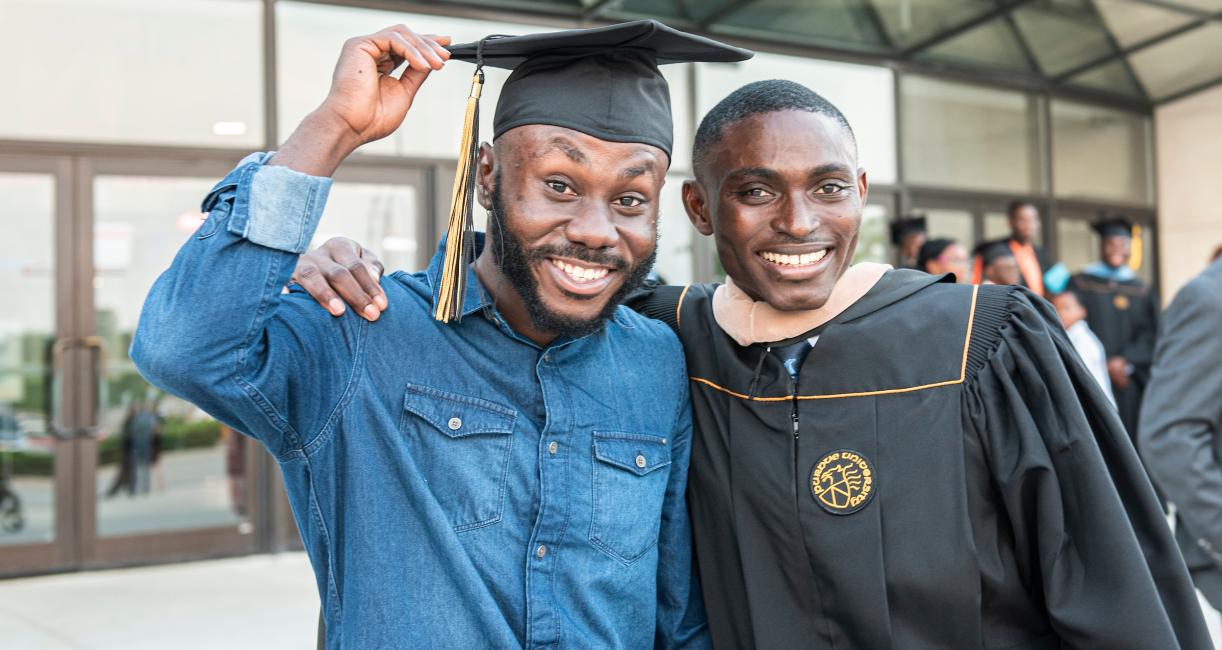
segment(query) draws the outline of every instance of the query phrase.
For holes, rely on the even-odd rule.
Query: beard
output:
[[[506,225],[506,210],[501,196],[500,177],[494,179],[490,202],[487,241],[499,269],[510,285],[523,301],[533,327],[541,331],[576,339],[601,330],[627,295],[641,286],[652,268],[656,257],[656,235],[654,249],[647,258],[631,268],[622,257],[599,250],[572,243],[561,246],[550,245],[529,249]],[[624,282],[607,301],[599,314],[587,319],[577,318],[550,310],[541,298],[538,283],[531,271],[534,264],[549,264],[552,257],[566,257],[612,268],[616,272],[625,274]],[[585,296],[565,293],[571,298],[578,300],[597,300],[600,296]]]

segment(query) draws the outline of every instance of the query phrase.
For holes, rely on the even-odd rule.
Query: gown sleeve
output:
[[[1000,508],[1011,526],[1019,558],[1030,566],[1033,597],[1044,602],[1049,621],[1067,647],[1114,648],[1212,648],[1212,644],[1188,572],[1151,485],[1118,416],[1073,349],[1050,305],[1023,288],[982,287],[981,300],[990,296],[999,305],[990,343],[967,378],[965,389],[965,419],[979,439],[1002,502]]]

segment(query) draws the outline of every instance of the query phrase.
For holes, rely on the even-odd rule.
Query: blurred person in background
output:
[[[953,273],[957,283],[964,284],[970,283],[970,261],[968,253],[964,246],[953,239],[947,238],[938,238],[924,242],[919,251],[917,265],[919,269],[931,274],[938,275],[949,273]]]
[[[918,269],[918,257],[921,246],[928,240],[926,217],[901,217],[890,224],[890,235],[892,244],[897,247],[898,263],[897,268],[910,269]]]
[[[1071,342],[1086,366],[1104,392],[1110,402],[1115,406],[1115,400],[1107,370],[1107,358],[1102,344],[1086,322],[1087,313],[1074,293],[1070,291],[1063,291],[1052,295],[1051,300]]]
[[[1140,450],[1153,479],[1176,509],[1176,537],[1196,585],[1213,607],[1222,610],[1222,338],[1217,331],[1222,323],[1222,259],[1216,258],[1209,267],[1179,291],[1165,312],[1150,373],[1150,380],[1141,410],[1139,432]]]
[[[1129,265],[1132,253],[1133,223],[1123,216],[1106,216],[1094,222],[1093,227],[1100,237],[1100,260],[1089,265],[1070,279],[1069,288],[1076,293],[1087,314],[1087,322],[1103,344],[1108,358],[1108,369],[1116,404],[1129,435],[1136,441],[1138,416],[1142,396],[1150,378],[1150,366],[1154,351],[1159,302],[1155,294]]]
[[[1035,244],[1041,229],[1041,219],[1038,209],[1033,203],[1023,200],[1015,200],[1008,205],[1007,215],[1011,233],[1007,238],[992,243],[1003,244],[1010,250],[1015,259],[1019,272],[1019,284],[1030,289],[1038,295],[1045,296],[1044,273],[1052,266],[1053,261],[1043,248]],[[987,277],[984,260],[977,254],[973,268],[973,281],[980,284]]]
[[[1020,267],[1010,247],[1004,242],[994,242],[981,243],[974,250],[974,257],[982,272],[979,284],[1020,285],[1021,281]]]

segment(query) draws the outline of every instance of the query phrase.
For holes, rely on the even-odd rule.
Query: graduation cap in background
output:
[[[1133,232],[1134,224],[1124,216],[1120,215],[1104,214],[1091,223],[1092,229],[1096,231],[1100,237],[1120,236],[1133,237]]]
[[[906,235],[917,232],[926,232],[927,228],[927,222],[925,217],[902,217],[894,221],[890,225],[890,232],[891,240],[893,245],[899,246]]]
[[[1123,215],[1103,213],[1090,225],[1101,238],[1120,236],[1131,238],[1129,262],[1128,266],[1133,270],[1139,270],[1142,264],[1143,254],[1141,231],[1141,226],[1136,224]]]
[[[467,267],[475,257],[472,217],[476,158],[479,144],[478,113],[485,65],[513,70],[500,91],[494,118],[494,140],[512,128],[532,124],[547,124],[576,130],[601,140],[652,145],[672,155],[673,128],[668,85],[657,66],[685,62],[731,62],[749,59],[753,52],[673,29],[655,20],[642,20],[603,27],[516,36],[488,36],[478,41],[449,47],[451,58],[475,63],[476,68],[467,104],[452,197],[442,278],[435,319],[447,322],[458,319],[466,290]]]
[[[1007,241],[988,241],[977,245],[973,250],[973,257],[979,257],[984,267],[986,267],[998,259],[1007,256],[1013,256],[1014,254],[1010,248]]]

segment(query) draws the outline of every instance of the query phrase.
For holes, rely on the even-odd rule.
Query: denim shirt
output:
[[[539,346],[513,331],[496,310],[472,270],[461,323],[443,325],[432,318],[440,271],[440,252],[423,273],[394,273],[381,282],[391,307],[373,324],[352,313],[333,318],[298,287],[282,292],[321,215],[331,181],[264,164],[271,154],[253,154],[218,184],[203,203],[209,218],[185,244],[147,297],[130,355],[148,380],[258,440],[279,460],[295,517],[315,572],[331,648],[488,647],[707,647],[703,606],[693,572],[689,524],[684,498],[691,437],[690,405],[681,346],[669,328],[622,307],[598,333]]]

